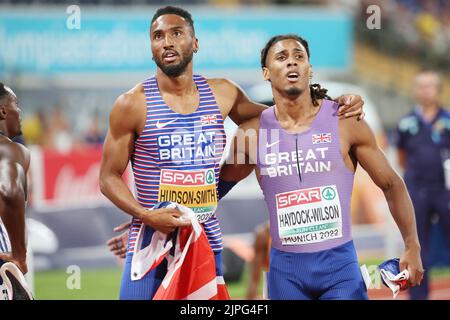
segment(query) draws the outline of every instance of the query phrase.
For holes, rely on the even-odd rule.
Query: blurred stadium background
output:
[[[192,13],[201,48],[194,61],[194,72],[211,77],[225,77],[233,80],[243,87],[251,97],[262,102],[271,103],[271,92],[262,80],[259,64],[260,50],[271,35],[283,33],[298,33],[310,42],[315,81],[323,83],[333,96],[343,93],[358,93],[365,99],[366,119],[376,132],[379,141],[394,164],[392,133],[400,117],[412,108],[411,81],[415,72],[425,66],[440,69],[444,77],[443,105],[450,105],[450,1],[441,0],[336,0],[305,1],[297,0],[200,0],[180,1],[124,0],[0,0],[0,80],[16,90],[23,113],[23,139],[32,151],[31,185],[32,195],[27,211],[28,218],[30,262],[35,270],[27,275],[33,284],[37,299],[117,299],[121,275],[121,264],[108,251],[104,242],[113,235],[113,227],[129,218],[101,196],[98,185],[98,168],[110,109],[117,96],[152,74],[155,70],[150,51],[148,31],[151,18],[158,6],[170,4],[182,5]],[[248,279],[248,264],[253,254],[253,230],[268,217],[260,190],[253,176],[243,182],[222,201],[218,210],[226,247],[224,262],[231,295],[237,299],[244,298]],[[391,218],[383,195],[364,173],[358,169],[352,206],[353,233],[361,262],[370,265],[400,254],[402,247],[400,235]],[[450,299],[449,249],[442,246],[440,227],[435,223],[433,246],[435,267],[432,299]],[[366,7],[375,4],[381,8],[381,29],[368,29]],[[67,287],[71,264],[81,269],[81,288],[72,290]],[[372,298],[391,298],[386,290],[370,290]],[[226,122],[227,134],[232,135],[235,127],[231,122]],[[73,18],[78,9],[81,15],[80,24]],[[132,182],[130,173],[125,178]],[[447,287],[436,286],[447,282]]]

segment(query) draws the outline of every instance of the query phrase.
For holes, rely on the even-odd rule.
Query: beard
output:
[[[285,92],[288,96],[293,97],[297,97],[303,93],[303,90],[299,88],[295,87],[292,87],[288,89]]]
[[[162,61],[161,59],[154,57],[155,62],[160,69],[161,69],[163,73],[170,77],[177,77],[184,73],[186,69],[188,64],[192,61],[193,55],[193,51],[186,53],[185,51],[182,56],[183,58],[180,63],[176,64],[165,65]]]

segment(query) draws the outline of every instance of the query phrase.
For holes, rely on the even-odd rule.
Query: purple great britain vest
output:
[[[260,174],[260,184],[270,213],[270,230],[272,238],[272,246],[278,250],[301,253],[306,252],[315,252],[334,248],[351,240],[351,225],[350,208],[354,174],[345,164],[340,149],[337,111],[338,105],[332,101],[323,100],[321,108],[307,131],[297,134],[288,133],[280,125],[275,115],[275,107],[270,107],[262,113],[260,120],[258,158],[257,164]]]

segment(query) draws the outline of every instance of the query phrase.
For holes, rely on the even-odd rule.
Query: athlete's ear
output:
[[[0,120],[4,120],[6,119],[7,113],[6,106],[4,105],[0,105]]]
[[[263,77],[265,81],[270,81],[270,72],[268,68],[267,67],[263,67],[262,69]]]
[[[199,49],[198,38],[195,37],[194,40],[194,53],[197,53]]]

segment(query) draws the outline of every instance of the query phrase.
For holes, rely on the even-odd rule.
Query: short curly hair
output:
[[[195,34],[194,23],[194,22],[190,13],[184,9],[179,7],[171,6],[167,6],[165,7],[159,8],[154,15],[151,21],[151,24],[162,15],[171,14],[177,15],[183,18],[188,22],[191,27],[193,34]]]

